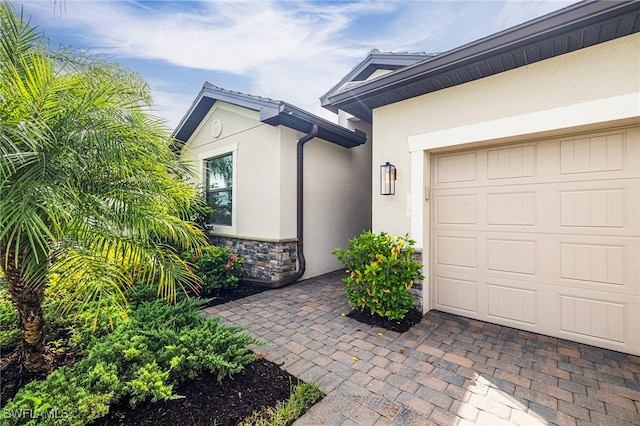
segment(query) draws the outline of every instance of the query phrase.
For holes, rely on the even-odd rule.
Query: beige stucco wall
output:
[[[248,238],[279,240],[285,236],[291,237],[290,233],[281,228],[281,221],[280,154],[280,128],[261,123],[259,119],[259,113],[230,104],[218,101],[195,132],[184,151],[184,156],[191,159],[194,170],[202,181],[204,175],[202,168],[204,159],[234,151],[235,157],[234,184],[233,191],[234,213],[232,227],[215,226],[213,232]],[[212,137],[211,124],[216,118],[222,122],[222,134],[217,138]]]
[[[370,176],[371,146],[369,142],[362,146],[349,149],[316,138],[304,144],[304,250],[306,262],[306,270],[303,280],[342,268],[332,252],[336,247],[344,247],[348,240],[371,226],[371,199]],[[281,173],[282,205],[281,228],[295,237],[296,231],[296,159],[297,141],[303,134],[283,127],[283,144],[281,162]]]
[[[414,184],[412,197],[412,175],[421,177],[428,185],[428,157],[421,153],[410,154],[409,140],[416,142],[413,149],[427,138],[420,139],[420,134],[444,138],[435,142],[434,146],[442,147],[462,141],[462,130],[485,130],[489,136],[492,129],[484,129],[478,124],[494,122],[497,127],[510,118],[523,117],[520,121],[513,119],[511,123],[526,123],[526,117],[544,117],[544,111],[554,111],[549,118],[554,122],[547,130],[556,127],[559,132],[581,130],[573,125],[580,122],[575,116],[577,111],[585,111],[592,116],[591,121],[595,124],[598,115],[611,116],[609,109],[597,105],[617,105],[616,100],[623,99],[633,111],[634,96],[640,92],[640,34],[636,34],[472,82],[376,109],[373,113],[373,216],[372,225],[374,232],[382,230],[396,234],[404,234],[411,231],[411,211],[423,197],[424,188]],[[397,166],[396,196],[379,196],[379,166],[387,161]],[[491,139],[479,139],[474,142],[491,142]],[[420,215],[427,215],[429,211],[421,211]],[[612,100],[608,104],[602,100]]]
[[[259,112],[218,101],[196,131],[183,151],[183,155],[191,160],[198,176],[203,176],[202,160],[229,152],[235,152],[234,187],[234,223],[232,227],[214,226],[214,233],[243,238],[282,241],[296,238],[296,143],[304,134],[282,126],[273,126],[259,122]],[[346,149],[317,138],[306,143],[304,149],[304,210],[304,249],[307,265],[305,279],[341,268],[331,250],[346,245],[348,239],[371,227],[371,142],[356,148]],[[222,121],[223,131],[219,138],[212,137],[211,126],[215,119]]]

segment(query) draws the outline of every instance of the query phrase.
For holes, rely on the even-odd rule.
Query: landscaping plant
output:
[[[248,363],[255,359],[255,354],[247,350],[247,345],[258,343],[254,338],[241,332],[241,328],[221,326],[218,318],[207,319],[200,314],[198,301],[185,299],[173,305],[161,300],[139,303],[129,314],[129,320],[118,325],[113,333],[92,340],[85,352],[85,357],[76,363],[73,368],[63,367],[50,374],[46,379],[33,381],[24,387],[6,404],[0,415],[8,425],[83,425],[106,414],[110,406],[123,399],[134,406],[144,401],[163,400],[180,397],[173,392],[174,387],[187,379],[197,377],[204,369],[214,373],[219,381],[226,377],[238,372]]]
[[[195,266],[196,273],[202,281],[202,286],[199,292],[201,296],[206,296],[217,295],[220,291],[234,287],[238,283],[242,273],[241,266],[243,262],[242,258],[233,253],[227,248],[215,246],[208,246],[201,249],[200,254],[188,253],[183,253],[183,258],[192,262]]]
[[[82,351],[94,339],[102,337],[112,332],[121,324],[128,320],[129,310],[121,305],[121,301],[117,296],[105,295],[98,299],[88,301],[85,305],[75,304],[70,305],[67,301],[68,298],[58,293],[51,293],[47,291],[43,307],[45,321],[47,325],[47,344],[51,347],[51,341],[63,335],[67,336],[69,345]],[[135,290],[130,290],[126,292],[129,304],[133,303],[129,298],[135,296]]]
[[[376,315],[390,319],[402,319],[413,306],[414,299],[410,292],[415,280],[424,278],[420,272],[422,265],[413,259],[414,247],[415,242],[406,236],[402,237],[390,235],[384,232],[375,234],[370,231],[366,231],[350,241],[346,249],[337,249],[333,252],[344,265],[348,276],[343,279],[348,300],[357,310],[369,310],[372,315]]]
[[[20,341],[20,331],[18,327],[18,315],[11,305],[8,295],[6,285],[3,281],[3,278],[0,273],[0,354],[9,352],[16,348]]]
[[[7,282],[12,305],[17,310],[22,364],[28,373],[46,373],[52,367],[46,354],[43,303],[50,273],[59,273],[57,288],[68,297],[67,304],[83,306],[98,299],[116,301],[119,297],[124,307],[125,289],[139,282],[155,285],[160,295],[172,301],[177,299],[177,289],[194,287],[200,282],[178,253],[206,244],[206,239],[200,228],[191,221],[198,191],[182,178],[189,175],[189,167],[173,153],[170,133],[162,120],[150,114],[152,102],[149,86],[140,76],[103,57],[61,47],[52,49],[45,35],[32,27],[15,11],[11,3],[5,1],[0,3],[0,265]]]
[[[238,426],[286,426],[298,418],[308,410],[310,406],[318,402],[324,395],[317,384],[300,382],[292,390],[288,400],[278,402],[275,407],[268,407],[260,412],[255,412],[249,417],[242,421]]]

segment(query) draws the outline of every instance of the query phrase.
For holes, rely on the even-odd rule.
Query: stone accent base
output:
[[[246,277],[265,280],[277,281],[296,272],[297,252],[297,244],[295,240],[277,241],[264,241],[224,236],[215,235],[209,237],[210,243],[217,246],[225,247],[244,259],[243,266],[243,271]]]
[[[415,280],[413,285],[410,291],[410,293],[415,299],[414,303],[414,307],[421,312],[423,311],[424,302],[423,297],[423,286],[424,280]],[[422,252],[418,252],[417,249],[413,254],[413,259],[418,262],[422,264]]]

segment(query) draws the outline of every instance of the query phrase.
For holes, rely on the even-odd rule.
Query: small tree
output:
[[[151,101],[149,87],[138,75],[96,57],[66,49],[50,50],[43,34],[35,31],[5,2],[0,7],[0,266],[5,274],[13,305],[19,314],[23,363],[29,372],[42,372],[48,369],[44,344],[42,303],[48,275],[57,271],[60,294],[69,294],[68,304],[83,304],[106,295],[115,295],[125,304],[123,289],[137,281],[157,283],[159,295],[175,300],[177,286],[191,286],[200,281],[177,253],[206,243],[204,235],[189,219],[197,190],[176,178],[188,172],[170,149],[170,137],[162,122],[148,114]]]

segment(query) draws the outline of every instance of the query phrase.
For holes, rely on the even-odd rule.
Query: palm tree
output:
[[[22,334],[22,363],[28,372],[45,372],[48,368],[44,339],[43,300],[49,277],[57,276],[55,290],[68,297],[68,305],[82,305],[94,300],[117,299],[125,303],[124,289],[137,283],[157,284],[159,295],[175,300],[176,289],[194,285],[198,279],[179,256],[178,251],[202,245],[206,240],[201,230],[188,219],[198,191],[181,179],[188,170],[171,151],[169,133],[161,121],[149,114],[150,92],[145,82],[137,75],[101,58],[62,48],[50,49],[43,34],[30,27],[7,3],[0,3],[0,266],[5,275],[13,305],[18,312]]]

